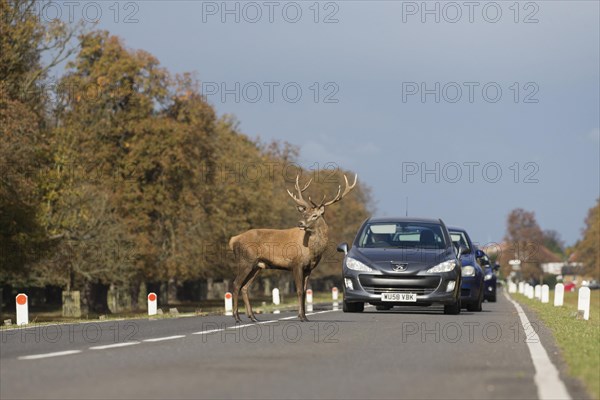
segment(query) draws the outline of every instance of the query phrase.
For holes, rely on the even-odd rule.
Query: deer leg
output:
[[[257,277],[261,269],[256,267],[255,267],[249,275],[246,282],[241,289],[242,294],[247,316],[254,322],[258,322],[258,321],[253,312],[249,299],[248,295],[248,291],[255,278]]]
[[[243,269],[240,267],[238,274],[234,280],[233,285],[233,317],[237,323],[241,322],[239,315],[238,306],[238,301],[240,289],[243,287],[243,283],[246,281],[248,276],[254,270],[251,268],[245,268]]]
[[[306,290],[308,289],[308,283],[310,275],[310,272],[305,272],[304,281],[304,291],[306,294]]]
[[[306,303],[306,292],[308,288],[308,283],[310,275],[310,271],[305,271],[304,274],[303,296],[302,304],[303,303],[305,306]],[[305,320],[308,321],[308,320],[305,315]],[[304,306],[305,308],[306,310],[306,307]]]
[[[304,272],[301,268],[293,272],[294,276],[299,306],[299,311],[298,316],[300,321],[307,322],[308,320],[305,314],[305,295],[304,286],[305,282],[304,277]]]

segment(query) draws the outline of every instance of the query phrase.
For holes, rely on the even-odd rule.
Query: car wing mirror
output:
[[[345,241],[337,246],[337,251],[339,252],[343,252],[345,254],[349,253],[348,252],[348,245]]]

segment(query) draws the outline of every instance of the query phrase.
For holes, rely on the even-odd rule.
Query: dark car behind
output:
[[[482,311],[482,304],[484,297],[484,272],[476,258],[476,248],[466,230],[458,227],[449,227],[448,229],[453,241],[458,245],[467,247],[465,251],[461,254],[462,272],[461,298],[462,306],[467,308],[470,311]]]

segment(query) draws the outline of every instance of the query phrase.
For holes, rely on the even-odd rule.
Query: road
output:
[[[528,399],[546,397],[539,388],[546,385],[533,360],[530,339],[550,355],[549,367],[556,366],[571,398],[586,397],[578,383],[567,378],[549,333],[529,314],[536,333],[525,329],[515,306],[506,296],[499,294],[497,303],[484,303],[484,311],[479,313],[465,312],[458,316],[444,315],[440,308],[396,308],[385,313],[368,306],[363,313],[351,314],[328,308],[317,308],[309,316],[311,322],[301,323],[290,313],[260,315],[261,323],[234,325],[232,317],[222,316],[148,320],[114,321],[28,328],[2,332],[0,352],[0,398],[218,398],[393,398]]]

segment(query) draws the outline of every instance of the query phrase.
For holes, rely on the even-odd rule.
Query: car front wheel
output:
[[[480,295],[477,302],[468,305],[467,308],[468,311],[480,312],[482,311],[483,295],[483,288],[480,292]]]
[[[343,301],[343,312],[355,313],[358,312],[363,312],[364,308],[364,303],[360,302],[354,303],[349,303],[345,301]]]
[[[461,310],[461,302],[459,298],[456,303],[448,305],[444,305],[444,314],[452,315],[456,315],[460,314]]]

